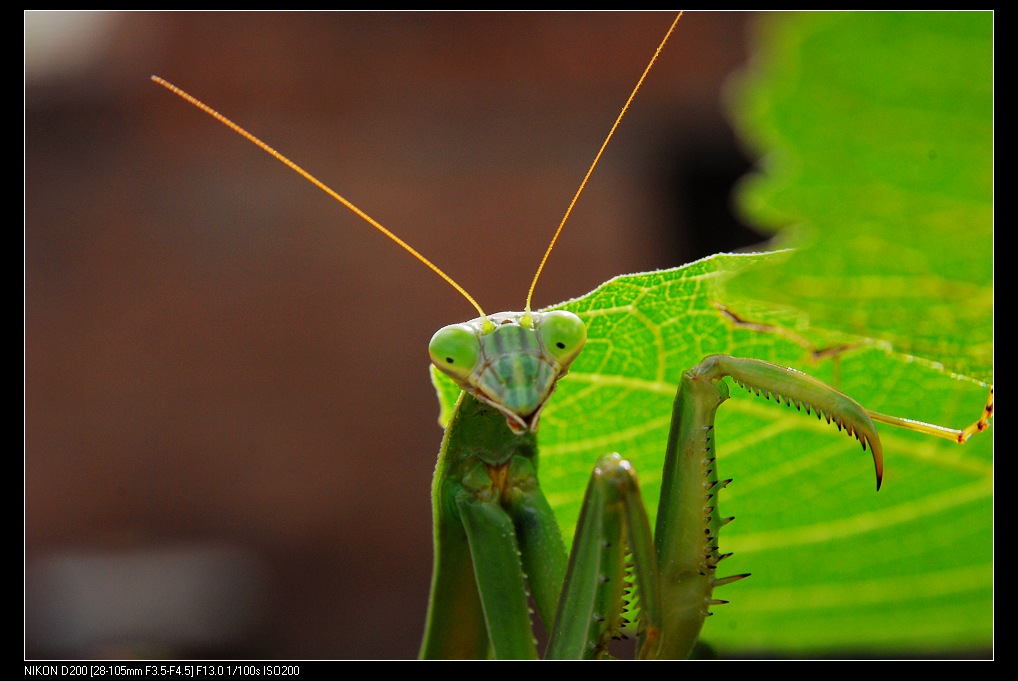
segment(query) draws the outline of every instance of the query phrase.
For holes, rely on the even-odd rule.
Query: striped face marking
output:
[[[586,331],[582,321],[574,314],[563,310],[543,313],[504,312],[441,328],[434,336],[429,346],[429,352],[434,365],[455,380],[460,387],[504,414],[511,429],[518,433],[536,431],[540,412],[554,390],[558,380],[567,373],[570,365],[582,349],[586,339]]]

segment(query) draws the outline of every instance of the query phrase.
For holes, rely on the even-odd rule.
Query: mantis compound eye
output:
[[[573,313],[562,310],[558,310],[542,314],[537,323],[537,331],[546,352],[564,367],[568,367],[581,351],[585,343],[587,335],[584,323]]]
[[[439,329],[434,335],[429,345],[429,352],[431,360],[435,366],[459,382],[464,381],[473,371],[478,364],[481,356],[480,344],[476,333],[470,326],[463,324],[454,324]]]

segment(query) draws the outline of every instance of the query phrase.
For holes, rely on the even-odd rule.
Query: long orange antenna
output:
[[[681,10],[672,23],[644,71],[609,132],[568,207],[538,267],[528,292],[524,312],[529,318],[532,297],[538,280],[549,257],[579,197],[604,151],[641,86],[682,16]]]
[[[484,311],[470,294],[442,270],[404,241],[349,201],[292,161],[254,135],[191,95],[165,80],[153,75],[151,79],[209,115],[277,159],[353,212],[404,249],[442,278],[467,299],[477,310],[481,318],[486,318]]]

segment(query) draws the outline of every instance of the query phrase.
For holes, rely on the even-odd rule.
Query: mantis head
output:
[[[559,379],[567,373],[571,364],[581,351],[586,340],[586,328],[578,316],[566,311],[559,310],[548,312],[503,312],[444,327],[434,335],[429,346],[429,354],[436,367],[449,376],[465,391],[504,414],[511,430],[517,434],[536,431],[541,410],[553,391]]]

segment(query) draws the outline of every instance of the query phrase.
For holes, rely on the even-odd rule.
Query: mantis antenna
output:
[[[448,275],[416,250],[373,218],[304,169],[251,133],[217,111],[176,86],[153,74],[151,80],[164,87],[212,117],[257,146],[293,170],[374,227],[400,246],[442,278],[467,299],[477,310],[481,318],[487,319],[487,315],[471,295]]]
[[[682,16],[683,12],[680,11],[672,23],[623,107],[596,155],[594,160],[580,184],[547,248],[534,276],[527,296],[524,312],[524,319],[529,318],[531,310],[531,301],[537,282],[550,255],[579,197],[604,151],[641,86]]]
[[[378,230],[401,247],[443,279],[462,295],[478,312],[480,317],[486,321],[485,327],[492,325],[486,314],[473,297],[460,285],[436,265],[387,228],[297,164],[250,132],[180,88],[160,77],[152,75],[151,80],[162,86],[212,117],[266,152],[300,175]],[[541,261],[530,287],[526,300],[524,319],[530,319],[531,299],[538,279],[551,252],[571,212],[607,145],[650,70],[681,17],[683,12],[679,12],[655,52],[603,143],[568,207]]]

